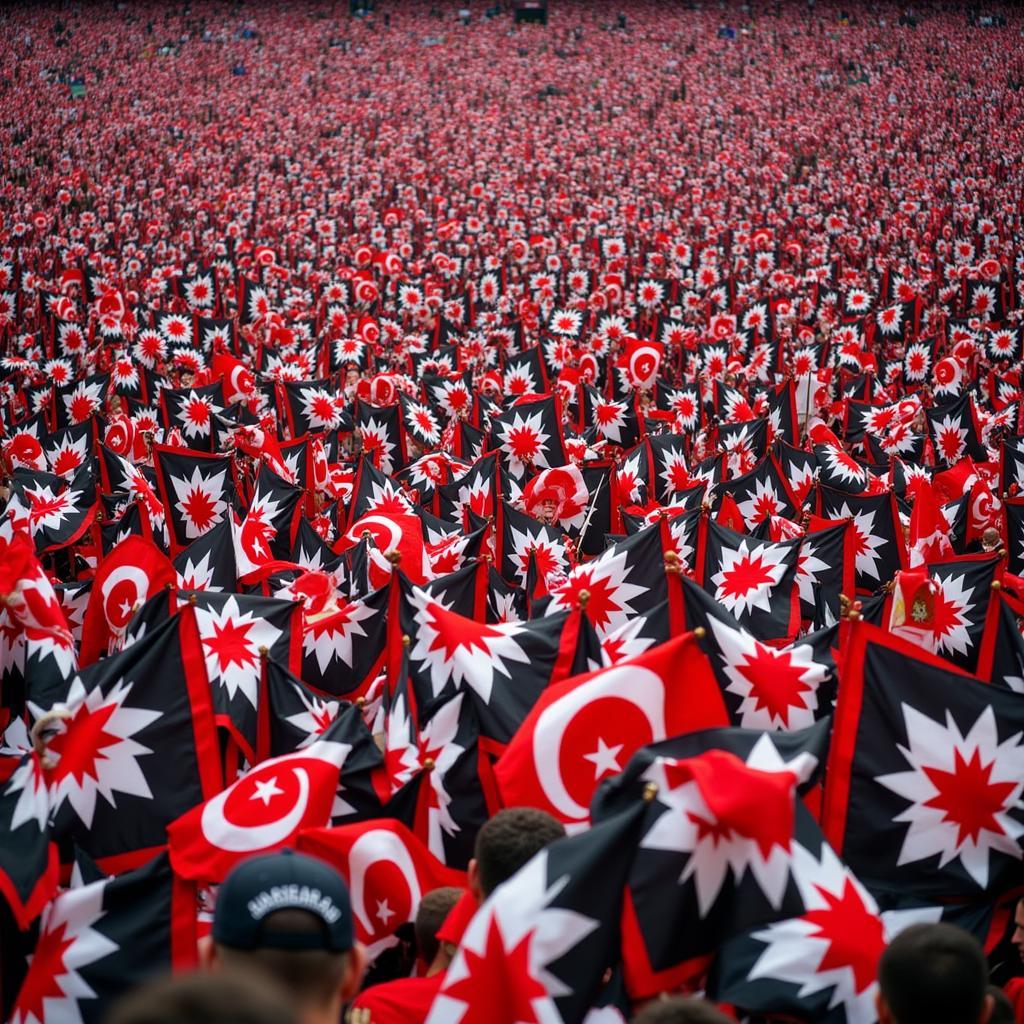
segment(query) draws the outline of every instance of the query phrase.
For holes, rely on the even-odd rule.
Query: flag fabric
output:
[[[176,883],[165,852],[139,868],[60,892],[44,910],[35,953],[8,1020],[15,1024],[60,1024],[69,1020],[95,1024],[104,1019],[115,1001],[148,980],[175,968],[188,969],[196,964],[195,898]]]
[[[1021,694],[974,679],[946,661],[864,623],[852,627],[844,658],[824,802],[823,827],[833,847],[872,893],[900,892],[931,900],[994,898],[1018,883],[1024,851],[1024,818],[1018,804],[1022,783],[1018,768],[1024,753],[1021,724],[1024,707]]]
[[[128,954],[86,964],[121,904],[79,916],[61,883],[111,892],[169,848],[171,887],[206,928],[209,890],[240,857],[341,829],[333,861],[364,884],[359,934],[391,960],[426,887],[468,872],[483,824],[506,805],[546,809],[572,836],[480,916],[433,1011],[442,1019],[618,1021],[664,990],[706,991],[744,1015],[872,1023],[878,947],[909,919],[956,921],[996,951],[1023,886],[1020,738],[1024,675],[1024,259],[1021,241],[1019,26],[932,5],[925,30],[870,31],[873,64],[920,80],[910,115],[899,90],[879,106],[810,64],[863,39],[864,25],[827,26],[827,12],[776,4],[775,33],[744,33],[742,76],[703,16],[673,23],[670,48],[687,56],[685,82],[666,65],[658,5],[558,7],[557,46],[519,35],[510,64],[508,22],[541,10],[470,11],[467,25],[436,32],[428,12],[402,3],[338,29],[314,0],[307,20],[254,4],[241,25],[202,2],[163,39],[104,3],[40,29],[31,5],[13,5],[4,106],[19,116],[10,187],[0,191],[0,932],[0,1018],[94,1020],[137,974]],[[985,102],[934,79],[947,42],[985,88]],[[329,79],[339,61],[359,84],[342,122],[331,121]],[[211,54],[231,46],[231,87],[210,102]],[[398,41],[421,40],[392,89]],[[360,877],[348,841],[382,853]],[[704,117],[709,98],[730,97],[730,115]],[[97,56],[65,82],[75,51]]]
[[[570,679],[547,689],[525,720],[496,766],[496,777],[505,804],[512,806],[523,804],[542,808],[570,826],[586,825],[590,800],[603,777],[619,772],[637,749],[671,735],[729,723],[727,710],[710,664],[690,632],[612,666]]]

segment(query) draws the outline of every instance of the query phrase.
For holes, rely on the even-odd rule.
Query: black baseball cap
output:
[[[211,936],[218,945],[240,950],[257,949],[347,951],[353,947],[352,911],[347,886],[339,873],[323,861],[290,850],[250,858],[233,868],[218,890]],[[267,916],[279,910],[303,910],[310,915],[310,927],[286,930],[266,927]]]

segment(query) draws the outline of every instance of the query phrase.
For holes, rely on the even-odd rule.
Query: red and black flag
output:
[[[0,846],[0,897],[6,901],[19,928],[26,931],[58,889],[59,876],[57,846],[52,840],[49,824],[51,807],[48,782],[40,756],[32,750],[19,757],[13,755],[0,758],[0,825],[5,839]]]
[[[171,972],[196,966],[196,920],[194,892],[174,879],[166,854],[159,854],[142,867],[61,892],[43,911],[39,937],[31,963],[8,1020],[13,1024],[97,1024],[106,1018],[114,1002],[149,979]]]
[[[153,457],[159,491],[165,510],[173,555],[230,517],[232,503],[237,494],[230,456],[220,456],[155,445]]]
[[[800,732],[774,733],[734,729],[710,729],[669,740],[639,752],[625,772],[599,790],[592,807],[596,828],[639,803],[647,809],[636,829],[636,847],[630,864],[621,914],[622,955],[627,989],[634,999],[649,998],[699,978],[723,942],[747,930],[802,913],[806,906],[795,880],[800,848],[819,841],[821,833],[799,796],[812,786],[822,766],[827,730],[824,724]]]
[[[353,428],[353,421],[348,409],[348,403],[343,393],[339,393],[328,379],[307,381],[284,381],[283,385],[287,422],[293,438],[299,438],[309,434],[317,434],[339,429],[350,432]]]
[[[267,659],[297,672],[301,665],[302,609],[300,603],[244,594],[200,591],[178,596],[178,603],[187,602],[193,609],[217,724],[228,731],[250,764],[257,762],[258,722],[267,711],[260,708]]]
[[[836,666],[831,650],[838,646],[837,625],[805,635],[785,646],[765,642],[743,627],[710,595],[684,576],[682,580],[688,630],[704,630],[700,643],[708,655],[733,722],[743,728],[792,730],[806,727],[831,714],[836,690]]]
[[[820,838],[793,845],[793,878],[805,906],[800,915],[772,922],[726,942],[718,953],[708,981],[708,993],[715,999],[750,1014],[780,1016],[790,1019],[819,1021],[823,1024],[871,1024],[876,1020],[877,970],[880,957],[897,926],[887,924],[874,899],[836,855],[828,843]],[[917,919],[934,919],[922,914]]]
[[[895,495],[891,492],[874,495],[849,494],[823,486],[819,488],[818,514],[823,518],[833,520],[852,520],[854,533],[855,579],[857,590],[870,593],[889,581],[899,569],[906,567],[907,561],[904,537],[897,510]]]
[[[408,815],[400,815],[436,857],[444,864],[464,871],[473,855],[477,831],[499,807],[490,757],[483,748],[474,707],[462,691],[434,711],[429,721],[419,722],[415,707],[410,705],[408,683],[404,667],[387,711],[385,761],[395,804],[407,806]]]
[[[702,581],[704,589],[744,626],[760,639],[773,640],[795,637],[800,625],[800,602],[796,579],[801,540],[772,542],[732,530],[710,520],[707,524],[706,547]]]
[[[166,841],[167,824],[220,789],[222,778],[208,683],[203,665],[195,610],[186,606],[179,614],[140,635],[123,651],[80,671],[64,703],[53,708],[46,730],[48,756],[56,763],[48,772],[56,835],[70,839],[102,865],[108,861],[119,868],[135,864]]]
[[[1024,811],[1021,806],[1024,777],[1024,696],[1009,689],[983,683],[918,647],[859,621],[848,632],[825,790],[823,828],[831,844],[873,893],[911,894],[925,901],[992,898],[1020,884],[1024,847]]]
[[[226,412],[222,384],[219,380],[213,384],[191,388],[165,389],[160,394],[160,408],[163,428],[167,430],[178,428],[189,447],[199,451],[211,452],[213,448],[213,426],[214,416]]]
[[[490,624],[458,613],[438,596],[413,585],[403,597],[400,608],[401,631],[411,639],[408,648],[408,673],[419,722],[424,723],[457,692],[465,692],[478,720],[481,740],[498,752],[506,746],[544,689],[574,673],[581,630],[591,628],[578,610],[561,612],[525,622]]]
[[[608,923],[618,920],[624,882],[646,805],[638,800],[630,808],[583,833],[551,843],[495,891],[470,922],[427,1018],[427,1024],[474,1024],[478,1022],[543,1020],[552,1024],[580,1024],[601,992],[605,975],[618,959],[619,931]],[[501,993],[500,1007],[495,1002],[495,993]]]

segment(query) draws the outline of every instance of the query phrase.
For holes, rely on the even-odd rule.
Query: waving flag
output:
[[[548,688],[537,702],[497,764],[495,772],[504,802],[510,806],[521,804],[542,808],[570,826],[586,825],[590,799],[602,778],[621,771],[636,749],[666,737],[729,722],[728,713],[706,656],[698,649],[693,634],[687,633],[613,666],[570,679]]]

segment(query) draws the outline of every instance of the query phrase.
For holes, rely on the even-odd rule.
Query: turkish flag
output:
[[[293,845],[300,829],[324,827],[330,820],[339,783],[340,770],[352,748],[349,744],[322,740],[301,751],[262,762],[221,793],[183,815],[167,828],[172,867],[182,877],[220,883],[238,860]]]
[[[630,340],[619,360],[619,365],[626,368],[631,384],[635,387],[645,390],[652,388],[657,377],[664,353],[664,346],[660,343],[647,340],[634,339]]]
[[[239,402],[247,401],[255,395],[255,382],[252,372],[241,361],[224,352],[216,354],[212,361],[212,369],[215,375],[222,378],[225,400],[229,405]]]
[[[568,825],[586,825],[590,800],[601,779],[622,771],[635,751],[652,742],[696,730],[729,724],[729,716],[709,661],[697,644],[693,633],[687,633],[613,666],[579,676],[548,688],[524,722],[494,769],[505,806],[527,805],[544,809]]]
[[[137,535],[126,538],[115,546],[98,567],[84,617],[79,665],[83,667],[92,663],[106,650],[113,639],[123,636],[136,609],[165,586],[175,584],[177,578],[173,565],[152,541]]]
[[[376,819],[335,828],[318,828],[304,831],[298,836],[297,849],[318,857],[335,867],[345,879],[350,893],[357,937],[366,947],[371,958],[398,942],[395,932],[403,924],[414,921],[421,898],[426,893],[443,886],[465,887],[466,873],[446,867],[430,852],[420,839],[400,822],[392,819]]]
[[[385,585],[391,577],[392,567],[389,556],[397,555],[398,562],[403,572],[414,583],[422,583],[431,575],[424,545],[422,521],[415,515],[400,513],[372,512],[358,518],[335,546],[334,550],[340,553],[356,545],[365,533],[370,534],[369,567],[371,588],[376,589]]]

